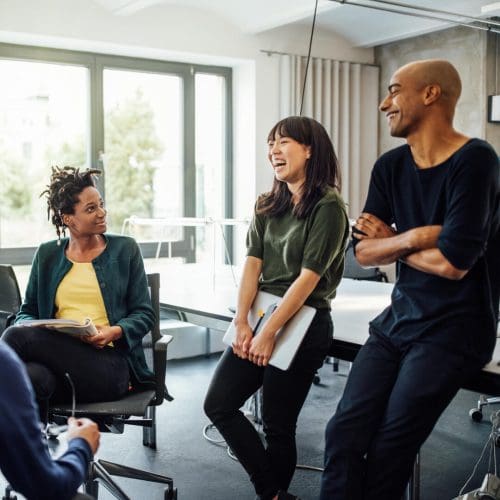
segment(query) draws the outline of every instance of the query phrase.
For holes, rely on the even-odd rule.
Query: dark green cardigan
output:
[[[142,257],[137,243],[130,237],[109,234],[105,236],[107,245],[103,253],[92,261],[102,295],[110,326],[119,325],[123,331],[122,337],[114,342],[115,347],[122,350],[127,357],[133,386],[153,386],[153,375],[147,366],[142,347],[142,339],[151,328],[154,322],[154,311],[151,304]],[[59,247],[56,240],[45,243],[38,248],[33,261],[24,301],[16,318],[16,322],[23,320],[55,318],[55,297],[58,286],[73,264],[64,256],[69,239],[62,239]]]

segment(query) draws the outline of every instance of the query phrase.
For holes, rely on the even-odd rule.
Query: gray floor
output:
[[[248,480],[240,465],[228,457],[225,448],[211,444],[202,437],[202,428],[208,422],[202,411],[202,401],[218,356],[203,358],[168,362],[168,388],[175,398],[173,402],[164,404],[159,411],[159,432],[158,449],[154,451],[142,447],[140,428],[128,427],[124,435],[103,435],[99,456],[104,459],[172,476],[180,499],[189,500],[252,500],[255,496]],[[467,410],[476,403],[477,394],[462,390],[442,417],[433,433],[422,449],[421,500],[441,500],[454,498],[471,471],[489,434],[490,427],[486,414],[485,421],[479,424],[471,422]],[[321,384],[312,388],[300,418],[297,433],[299,463],[320,467],[322,462],[323,433],[327,420],[334,410],[344,385],[347,363],[341,366],[341,374],[333,374],[331,365],[325,365],[320,372]],[[318,499],[320,472],[297,470],[290,490],[305,500]],[[163,500],[163,486],[129,480],[117,479],[133,500]],[[486,462],[482,463],[474,481],[466,490],[477,487],[486,471]],[[98,497],[103,500],[113,498],[103,489]]]

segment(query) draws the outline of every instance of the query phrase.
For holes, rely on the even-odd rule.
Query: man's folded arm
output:
[[[390,264],[413,253],[437,247],[438,238],[441,231],[441,226],[437,225],[417,227],[404,232],[398,233],[391,227],[373,214],[363,212],[357,220],[353,230],[353,236],[357,241],[355,247],[357,261],[363,266],[374,266]]]
[[[469,270],[467,269],[459,269],[452,264],[443,254],[439,248],[432,248],[425,250],[415,252],[404,257],[401,260],[410,266],[417,270],[452,280],[460,280],[466,275]]]

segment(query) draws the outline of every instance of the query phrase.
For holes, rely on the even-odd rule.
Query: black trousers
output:
[[[296,464],[296,452],[295,435],[297,419],[311,385],[316,371],[322,364],[331,344],[333,327],[330,312],[326,310],[318,310],[289,369],[284,371],[272,366],[260,367],[247,360],[239,359],[229,347],[223,355],[217,367],[207,393],[204,407],[207,415],[214,424],[249,475],[257,493],[263,499],[272,498],[279,489],[287,490],[293,476]],[[266,446],[262,442],[259,435],[254,427],[239,409],[262,386],[262,415]]]
[[[464,354],[455,353],[428,342],[416,342],[403,350],[398,349],[386,338],[372,332],[368,341],[361,349],[353,363],[343,395],[335,414],[329,422],[326,429],[325,468],[322,478],[320,499],[325,500],[400,500],[411,473],[416,454],[432,430],[440,415],[451,401],[466,378],[481,368],[478,363],[467,359]]]
[[[12,326],[3,333],[2,338],[17,354],[25,364],[39,405],[42,421],[46,418],[47,404],[57,402],[71,402],[72,396],[71,387],[64,374],[69,374],[74,385],[77,402],[94,402],[119,399],[127,392],[129,383],[129,373],[127,360],[119,350],[112,347],[106,347],[99,349],[63,333],[37,327]]]

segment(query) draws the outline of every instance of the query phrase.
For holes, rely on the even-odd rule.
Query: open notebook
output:
[[[309,327],[316,312],[315,308],[305,305],[277,332],[275,347],[269,362],[272,365],[283,370],[287,370],[293,360],[306,332]],[[265,292],[259,291],[255,299],[249,314],[249,323],[253,330],[259,330],[282,299],[281,297]],[[234,320],[230,325],[224,336],[223,340],[225,344],[231,346],[235,338],[236,332]]]
[[[48,329],[65,333],[75,337],[92,336],[97,334],[97,329],[90,318],[86,318],[84,321],[80,322],[76,320],[66,319],[34,319],[24,320],[17,323],[13,326],[43,327]]]

